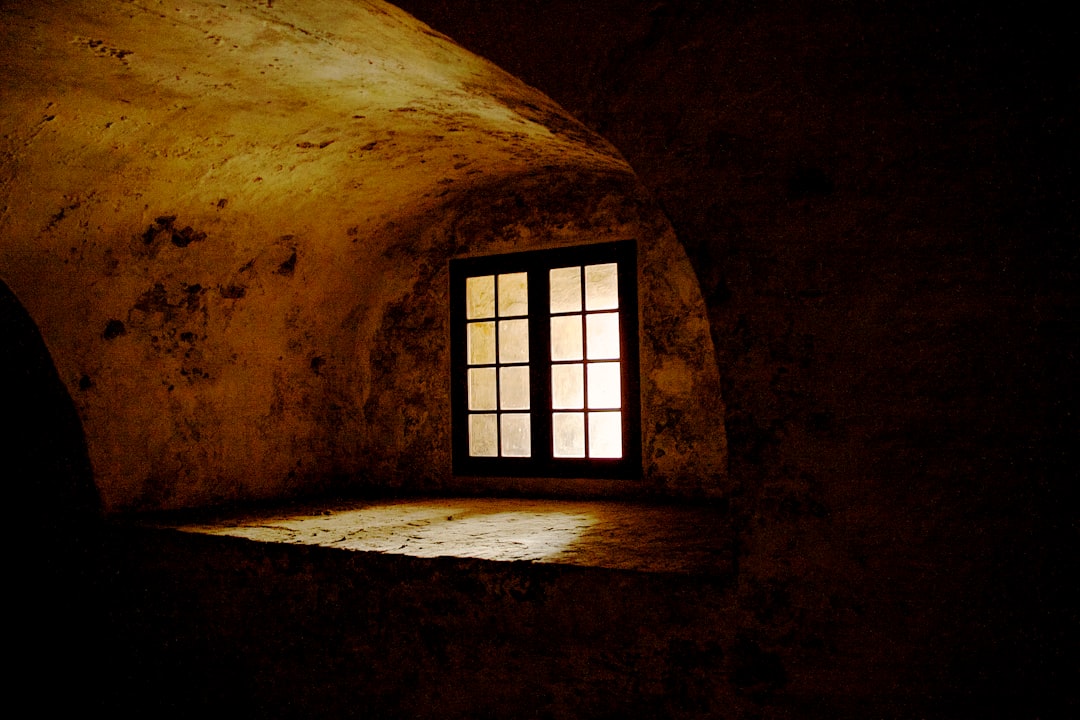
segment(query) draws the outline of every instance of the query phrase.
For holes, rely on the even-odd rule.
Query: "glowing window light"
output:
[[[480,474],[636,477],[640,472],[640,439],[638,421],[635,275],[637,261],[631,242],[450,261],[458,325],[452,325],[455,373],[462,379],[453,385],[455,473]]]

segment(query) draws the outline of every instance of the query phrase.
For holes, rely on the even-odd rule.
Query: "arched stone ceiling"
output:
[[[136,197],[171,197],[208,215],[247,214],[254,225],[282,223],[279,216],[268,218],[270,208],[288,206],[294,219],[316,220],[325,207],[337,209],[345,195],[362,231],[408,209],[433,204],[440,191],[547,164],[587,166],[619,173],[629,170],[615,151],[542,95],[386,3],[315,0],[308,2],[75,2],[4,4],[3,77],[4,229],[48,239],[41,231],[84,220],[102,207]],[[150,207],[137,224],[149,224],[162,208]],[[32,174],[35,183],[12,182]]]
[[[400,457],[417,454],[399,424],[408,381],[383,382],[410,356],[417,379],[445,372],[445,260],[450,256],[632,237],[646,244],[642,265],[664,263],[674,304],[652,303],[693,326],[679,337],[710,342],[699,293],[682,250],[616,150],[539,93],[391,5],[375,0],[108,2],[55,0],[28,5],[0,2],[0,274],[37,323],[79,411],[104,504],[110,510],[184,507],[337,488],[340,484],[410,484]],[[387,313],[406,302],[426,303],[424,339],[398,333]],[[423,395],[422,425],[446,428],[444,382]],[[424,441],[434,455],[429,486],[446,473],[443,428]],[[696,394],[673,377],[670,362],[658,382],[643,381],[643,390],[662,386],[686,400]],[[695,485],[685,470],[659,472],[656,487]],[[670,444],[652,442],[659,468],[671,464]],[[667,347],[643,352],[659,371]],[[723,453],[722,422],[714,445]]]

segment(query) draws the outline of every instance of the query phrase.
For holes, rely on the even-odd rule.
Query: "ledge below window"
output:
[[[718,509],[624,502],[472,498],[441,498],[373,501],[259,512],[195,523],[154,523],[158,527],[167,527],[187,533],[239,537],[258,542],[312,545],[351,551],[420,557],[458,557],[504,562],[551,563],[653,573],[666,573],[718,577],[731,572],[731,536],[725,514]]]

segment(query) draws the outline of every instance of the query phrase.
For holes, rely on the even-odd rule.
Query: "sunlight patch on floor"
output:
[[[429,557],[457,557],[501,561],[547,562],[657,572],[722,574],[730,568],[730,544],[723,516],[715,510],[613,502],[455,498],[385,501],[244,516],[172,527],[183,532],[238,537],[260,542],[316,545],[354,551]]]

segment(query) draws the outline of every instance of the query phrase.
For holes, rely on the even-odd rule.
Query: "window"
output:
[[[628,478],[640,476],[636,251],[631,241],[451,261],[453,452],[455,474],[487,475]]]

